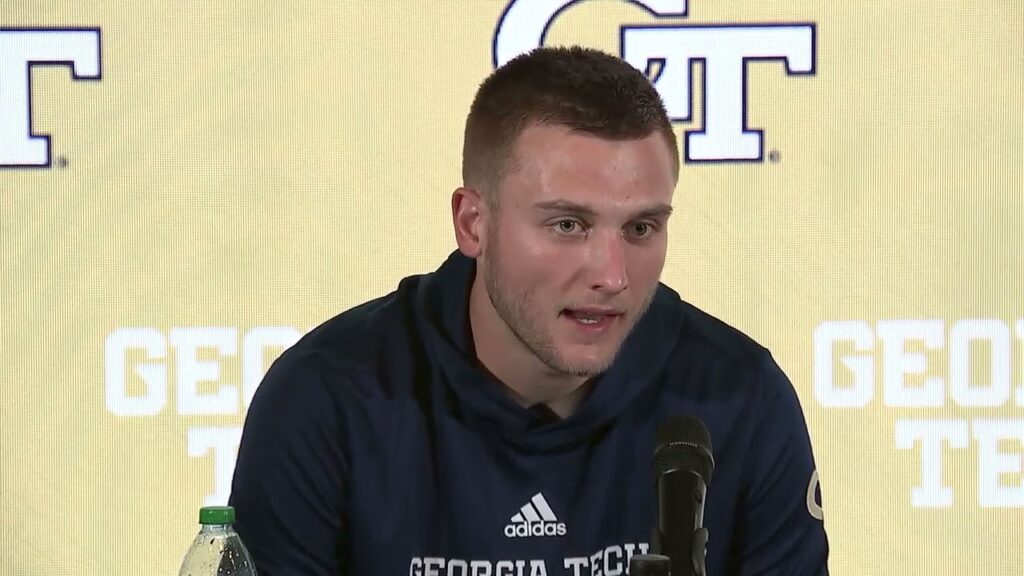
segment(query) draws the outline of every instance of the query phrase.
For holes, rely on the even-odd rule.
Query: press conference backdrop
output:
[[[1024,4],[1015,0],[960,2],[664,0],[542,0],[249,3],[83,2],[6,2],[0,10],[0,192],[2,232],[0,299],[0,572],[8,575],[174,573],[195,531],[199,506],[226,502],[245,409],[270,362],[307,330],[344,309],[391,290],[402,276],[434,269],[454,246],[447,200],[459,177],[462,124],[477,83],[497,65],[537,45],[583,44],[619,54],[654,77],[685,146],[663,280],[687,298],[770,347],[798,390],[815,443],[834,574],[1019,574],[1024,572],[1024,310],[1022,306],[1024,193]]]

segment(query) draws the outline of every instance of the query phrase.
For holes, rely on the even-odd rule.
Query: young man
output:
[[[542,48],[509,62],[482,83],[468,116],[463,159],[464,184],[451,197],[457,250],[435,273],[403,279],[395,292],[337,316],[307,335],[274,364],[256,394],[246,420],[230,501],[237,509],[237,528],[263,576],[319,574],[504,575],[625,575],[630,556],[647,551],[656,508],[652,459],[657,426],[672,416],[689,415],[701,419],[710,431],[715,463],[705,505],[708,574],[825,574],[828,545],[814,496],[815,466],[802,412],[793,389],[767,351],[737,331],[688,304],[659,281],[666,255],[666,227],[681,156],[659,95],[643,75],[619,59],[592,50]]]

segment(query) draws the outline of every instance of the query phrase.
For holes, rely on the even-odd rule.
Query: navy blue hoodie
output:
[[[345,312],[312,331],[274,363],[254,397],[245,422],[230,499],[237,512],[236,528],[254,557],[260,576],[323,574],[438,576],[623,575],[631,555],[647,551],[656,508],[652,462],[656,428],[671,416],[692,415],[703,421],[711,434],[715,466],[705,504],[705,524],[710,533],[706,563],[709,574],[825,574],[828,549],[816,487],[817,476],[805,422],[794,389],[766,350],[739,332],[681,300],[676,292],[662,285],[615,360],[571,416],[560,420],[547,409],[522,407],[476,364],[468,322],[468,297],[476,263],[456,252],[435,273],[405,278],[395,292]]]

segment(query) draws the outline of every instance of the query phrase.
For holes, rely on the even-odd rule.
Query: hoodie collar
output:
[[[436,272],[425,277],[416,296],[417,317],[435,367],[444,375],[443,381],[450,391],[458,411],[470,425],[493,431],[526,451],[548,451],[587,440],[594,432],[611,422],[637,395],[655,383],[661,370],[679,340],[682,326],[682,314],[678,294],[661,283],[649,308],[626,339],[611,367],[595,380],[593,388],[571,415],[564,419],[550,418],[541,407],[523,407],[516,403],[501,383],[479,368],[470,336],[468,313],[469,295],[475,273],[475,261],[455,250]]]

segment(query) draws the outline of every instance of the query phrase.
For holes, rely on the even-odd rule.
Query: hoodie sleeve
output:
[[[822,519],[818,476],[805,419],[793,386],[771,357],[767,356],[763,370],[765,398],[756,416],[746,467],[742,502],[739,512],[739,535],[732,559],[733,569],[728,572],[745,576],[762,575],[818,576],[828,574],[827,562],[829,547]]]
[[[348,468],[342,441],[341,409],[338,402],[310,362],[310,356],[285,355],[273,365],[255,394],[246,417],[233,479],[230,503],[236,510],[236,529],[252,556],[259,576],[330,575],[344,573],[339,565],[346,543],[343,536]]]

